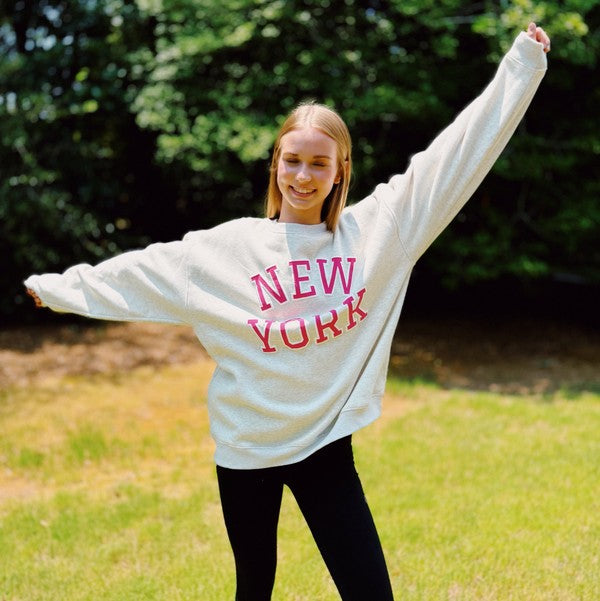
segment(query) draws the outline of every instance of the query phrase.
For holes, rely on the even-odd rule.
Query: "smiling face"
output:
[[[321,209],[333,186],[340,181],[336,143],[333,139],[318,129],[311,127],[291,130],[281,138],[279,159],[277,165],[277,184],[282,196],[279,222],[299,223],[308,225],[321,223]]]

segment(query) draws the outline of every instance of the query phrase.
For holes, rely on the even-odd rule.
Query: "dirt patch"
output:
[[[597,330],[578,325],[547,321],[500,319],[496,321],[461,319],[439,321],[410,321],[400,325],[397,336],[392,348],[391,368],[405,377],[419,377],[429,379],[443,386],[524,394],[540,394],[563,390],[573,393],[587,391],[600,392],[600,334]]]
[[[391,369],[405,378],[419,378],[436,382],[442,386],[494,391],[541,394],[563,389],[575,394],[587,390],[600,392],[600,331],[580,326],[544,321],[499,320],[493,323],[483,320],[445,318],[434,320],[401,320],[397,336],[392,348]],[[88,325],[45,326],[14,328],[0,332],[0,387],[28,385],[47,378],[67,375],[126,371],[136,367],[187,363],[208,359],[190,328],[156,324],[92,323]]]
[[[190,328],[142,323],[91,323],[86,325],[46,326],[15,328],[0,333],[0,387],[31,384],[52,376],[56,377],[78,374],[88,374],[126,371],[137,367],[187,363],[207,359],[206,354]]]

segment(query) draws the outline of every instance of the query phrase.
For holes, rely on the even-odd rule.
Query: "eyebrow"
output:
[[[327,159],[332,160],[332,157],[328,155],[315,155],[314,154],[313,159]],[[296,156],[300,156],[298,154],[293,152],[287,151],[286,151],[282,154],[287,155]]]

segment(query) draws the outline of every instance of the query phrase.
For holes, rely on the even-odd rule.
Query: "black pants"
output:
[[[388,573],[379,539],[354,463],[350,435],[325,447],[299,463],[286,466],[252,470],[236,470],[216,466],[224,518],[235,560],[237,584],[236,601],[270,601],[274,583],[277,558],[277,528],[284,483],[290,488],[305,518],[343,601],[391,601],[393,597]]]

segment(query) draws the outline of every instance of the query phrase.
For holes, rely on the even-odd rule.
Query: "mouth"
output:
[[[308,197],[316,191],[316,189],[306,188],[298,188],[290,185],[289,187],[293,194],[298,197],[302,198],[306,198]]]

